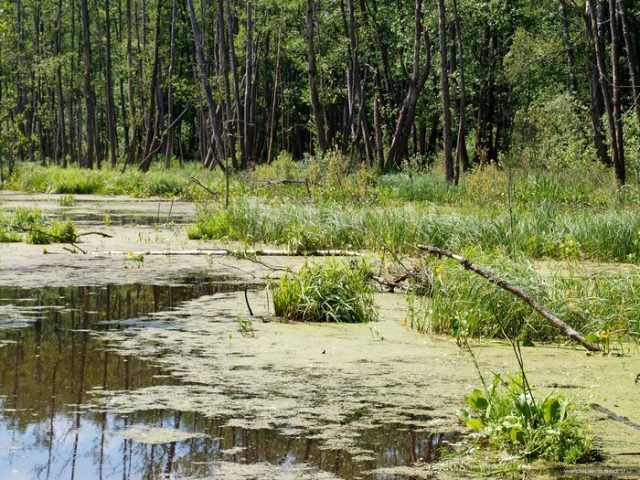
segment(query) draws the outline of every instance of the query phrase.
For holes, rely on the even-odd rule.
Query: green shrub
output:
[[[277,282],[271,283],[269,287],[272,292],[276,315],[287,320],[296,321],[361,323],[376,320],[377,316],[374,306],[373,289],[369,282],[369,269],[365,263],[353,261],[349,266],[330,260],[322,264],[303,266],[297,274],[289,272]]]
[[[42,225],[44,222],[43,214],[38,208],[32,207],[18,207],[14,213],[11,222],[12,227],[19,230],[24,230],[29,228],[34,225]]]
[[[75,225],[72,221],[54,221],[47,230],[54,238],[52,239],[64,242],[73,243],[77,241],[78,237]]]
[[[22,239],[19,233],[14,231],[10,223],[6,218],[4,214],[0,212],[0,243],[9,243],[18,242]]]

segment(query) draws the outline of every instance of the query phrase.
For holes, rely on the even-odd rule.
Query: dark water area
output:
[[[340,450],[324,449],[321,441],[313,438],[317,431],[298,436],[287,436],[269,429],[245,429],[228,426],[225,418],[207,418],[197,413],[166,410],[149,410],[123,415],[101,410],[95,401],[105,391],[127,391],[159,385],[176,385],[181,381],[168,375],[151,362],[117,354],[101,337],[101,331],[143,326],[145,322],[156,322],[151,313],[171,310],[182,302],[203,296],[242,290],[245,286],[230,279],[195,275],[177,280],[176,285],[114,285],[110,286],[30,289],[0,288],[0,479],[109,479],[216,478],[220,462],[271,464],[284,470],[303,463],[344,478],[382,479],[407,478],[366,472],[372,469],[433,461],[440,457],[442,443],[455,440],[454,435],[427,432],[411,425],[376,425],[360,432],[356,443],[367,454],[360,456]],[[183,435],[174,441],[149,434],[149,438],[121,435],[132,427],[177,430]]]

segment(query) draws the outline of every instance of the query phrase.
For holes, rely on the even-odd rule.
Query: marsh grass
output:
[[[629,339],[640,339],[640,273],[600,274],[580,277],[563,275],[543,276],[525,259],[514,261],[500,255],[478,255],[477,251],[466,253],[477,263],[486,266],[499,275],[522,288],[574,328],[593,339],[597,344],[601,338]],[[429,297],[409,295],[407,323],[413,328],[421,332],[431,332],[462,337],[478,337],[501,338],[505,332],[520,336],[526,340],[544,341],[556,339],[559,333],[527,305],[483,279],[462,269],[456,264],[449,261],[438,261],[432,264],[434,275]]]
[[[415,242],[456,250],[477,246],[486,251],[512,251],[536,258],[571,259],[587,259],[624,262],[640,262],[640,216],[630,210],[608,210],[594,212],[547,208],[515,209],[512,218],[507,210],[482,207],[458,208],[411,204],[403,206],[352,206],[331,202],[314,205],[291,202],[274,204],[245,199],[235,202],[228,210],[212,207],[199,210],[195,225],[187,230],[191,239],[226,239],[284,245],[299,251],[328,248],[380,249],[383,244],[397,251],[408,251]]]
[[[282,154],[269,165],[258,165],[251,171],[233,173],[230,179],[230,196],[232,200],[248,196],[264,198],[286,198],[301,202],[324,203],[394,205],[404,202],[435,203],[456,206],[505,206],[508,201],[508,191],[511,185],[514,204],[529,207],[588,207],[609,208],[631,206],[640,206],[640,189],[634,179],[624,188],[618,187],[610,171],[594,163],[566,166],[562,169],[534,168],[514,162],[508,172],[494,165],[478,167],[463,176],[459,186],[453,186],[446,182],[440,167],[428,169],[406,165],[405,173],[380,175],[373,169],[355,166],[349,157],[331,149],[323,156],[308,157],[301,161],[294,161],[288,154]],[[157,196],[169,196],[192,200],[222,200],[225,192],[225,178],[222,172],[206,170],[196,165],[168,169],[156,164],[145,174],[132,167],[124,173],[117,169],[90,170],[77,168],[44,167],[33,164],[22,164],[14,171],[5,188],[30,192],[69,194],[127,194],[140,197]],[[214,195],[189,181],[194,176],[211,191]],[[301,185],[282,184],[282,180],[306,181]]]
[[[290,321],[350,323],[365,323],[378,319],[374,306],[373,289],[369,282],[369,267],[364,263],[355,261],[347,265],[331,260],[325,263],[313,265],[307,264],[296,273],[289,272],[279,280],[272,282],[269,286],[273,296],[274,309],[276,315]]]

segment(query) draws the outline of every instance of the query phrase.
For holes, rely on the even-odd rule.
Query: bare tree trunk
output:
[[[56,83],[58,135],[57,136],[58,149],[60,153],[63,167],[67,168],[67,157],[68,153],[66,135],[66,121],[64,109],[64,99],[62,85],[62,66],[58,65],[56,69]],[[61,32],[62,22],[62,0],[59,0],[56,22],[55,47],[55,51],[56,55],[60,55],[62,51],[62,36]]]
[[[468,171],[470,167],[469,157],[466,142],[466,104],[467,106],[465,68],[463,45],[459,11],[457,0],[453,0],[454,16],[454,24],[456,32],[456,39],[458,47],[459,80],[460,100],[458,118],[458,122],[456,146],[457,169],[455,183],[457,184],[459,180],[460,163],[464,171]]]
[[[322,153],[326,152],[328,148],[325,131],[324,116],[320,102],[317,87],[317,75],[316,56],[314,42],[315,4],[315,0],[307,0],[306,21],[307,34],[308,66],[308,80],[310,92],[312,112],[315,121],[318,146]]]
[[[188,12],[193,34],[197,61],[200,72],[200,80],[204,91],[208,109],[208,115],[212,130],[213,151],[212,152],[214,161],[204,166],[211,168],[216,163],[224,170],[224,165],[223,160],[225,156],[224,148],[222,143],[221,132],[217,116],[217,109],[213,99],[213,96],[206,68],[205,58],[198,25],[193,4],[193,0],[187,0]]]
[[[226,0],[227,21],[228,29],[228,42],[231,67],[233,83],[236,115],[234,120],[236,132],[236,136],[241,150],[242,165],[245,170],[247,166],[246,156],[244,150],[244,137],[243,133],[244,129],[244,115],[240,94],[240,86],[237,61],[234,42],[233,30],[231,27],[233,23],[231,5],[231,0]]]
[[[448,182],[454,183],[454,170],[452,154],[451,115],[449,89],[448,63],[447,56],[446,12],[444,0],[438,0],[439,22],[439,38],[441,91],[443,112],[443,148],[445,167],[445,177]]]
[[[569,22],[567,13],[565,0],[560,0],[559,5],[559,13],[562,25],[562,36],[565,44],[568,70],[569,71],[568,78],[568,85],[570,93],[574,96],[577,92],[577,82],[575,62],[575,48],[571,40],[569,28]]]
[[[106,101],[107,127],[111,165],[115,168],[118,158],[118,145],[114,97],[113,90],[112,65],[111,38],[111,25],[110,0],[105,0],[106,32],[106,59],[105,63]]]
[[[84,69],[84,92],[86,108],[86,135],[87,145],[86,154],[83,160],[83,167],[88,168],[93,168],[94,163],[96,138],[95,121],[95,100],[92,79],[92,60],[89,21],[88,0],[81,0],[82,24],[83,57]]]
[[[621,21],[627,60],[629,68],[633,95],[633,102],[637,120],[640,126],[640,81],[637,61],[628,23],[626,8],[624,4],[624,0],[617,0]]]
[[[276,115],[277,97],[279,84],[280,74],[281,39],[281,32],[279,29],[278,34],[278,38],[275,69],[271,108],[270,118],[269,135],[267,154],[267,164],[271,164],[273,157],[273,144],[275,139],[276,129]]]
[[[246,43],[245,74],[244,119],[244,144],[245,164],[248,164],[253,150],[253,126],[251,123],[251,110],[253,70],[253,28],[254,24],[252,16],[253,12],[253,0],[246,0],[246,14],[247,36]]]
[[[165,168],[169,169],[173,155],[174,137],[173,112],[174,105],[173,92],[173,81],[174,73],[175,51],[176,29],[176,0],[172,0],[171,28],[170,41],[170,55],[167,85],[167,119],[168,125],[165,149]]]
[[[602,116],[605,112],[604,100],[599,80],[599,73],[592,29],[591,20],[591,16],[589,12],[585,12],[584,17],[585,31],[587,42],[587,75],[590,97],[589,112],[595,151],[598,158],[601,163],[608,167],[612,166],[612,162],[607,150],[605,130],[602,121]]]
[[[231,89],[230,85],[227,58],[229,54],[225,34],[224,7],[224,0],[217,0],[217,27],[216,31],[217,35],[218,49],[219,73],[223,80],[224,90],[225,122],[222,130],[226,133],[227,144],[233,167],[237,169],[238,165],[235,147],[235,137],[233,131],[233,121],[231,97]]]
[[[370,131],[365,108],[364,86],[362,84],[358,51],[359,47],[357,25],[355,18],[354,4],[353,0],[348,0],[349,31],[350,45],[350,66],[352,82],[353,102],[352,137],[356,143],[361,132],[365,151],[365,158],[368,166],[372,166],[371,138]]]
[[[415,23],[413,53],[413,62],[411,76],[407,71],[404,63],[401,64],[408,89],[397,119],[395,130],[385,165],[385,171],[393,167],[399,169],[401,162],[406,155],[408,142],[415,114],[417,99],[425,84],[430,70],[431,56],[431,48],[428,33],[423,24],[422,0],[415,0]],[[424,37],[426,56],[422,67],[420,62],[422,38]]]
[[[600,87],[608,120],[612,154],[614,167],[620,164],[619,154],[620,152],[617,143],[618,139],[616,121],[609,88],[609,80],[606,71],[606,63],[604,51],[604,43],[601,34],[599,33],[598,16],[593,0],[587,0],[587,13],[590,18],[591,27],[589,31],[593,41],[596,53]]]
[[[129,131],[130,133],[129,148],[125,165],[133,163],[138,145],[138,141],[136,113],[134,89],[133,71],[134,67],[133,62],[133,34],[131,0],[126,0],[126,24],[127,34],[126,41],[127,63],[128,100],[129,106]]]
[[[621,79],[619,59],[620,60],[618,23],[616,11],[617,11],[617,0],[609,0],[609,16],[611,40],[611,54],[612,76],[613,100],[613,112],[615,123],[616,145],[618,152],[617,157],[614,157],[614,169],[619,183],[624,186],[626,179],[623,131],[620,91],[621,87]]]

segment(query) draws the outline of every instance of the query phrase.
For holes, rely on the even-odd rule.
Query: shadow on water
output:
[[[113,353],[96,332],[123,327],[124,321],[171,309],[184,301],[206,295],[244,289],[244,285],[225,279],[214,279],[197,275],[179,280],[178,285],[115,285],[104,287],[45,288],[31,290],[0,288],[0,341],[0,479],[101,479],[212,478],[221,461],[237,463],[268,463],[284,470],[303,463],[345,478],[382,479],[405,478],[366,472],[375,468],[400,466],[437,460],[444,442],[455,440],[455,436],[430,432],[408,425],[380,425],[360,431],[357,442],[362,454],[323,448],[321,441],[313,438],[318,432],[308,432],[301,436],[289,436],[267,429],[244,429],[225,425],[227,419],[211,419],[193,412],[143,411],[122,415],[100,411],[91,400],[103,390],[130,390],[159,385],[172,385],[180,382],[151,363]],[[120,432],[131,427],[150,429],[161,437],[126,438]],[[189,432],[177,438],[163,437],[158,428]],[[18,316],[5,321],[9,306]]]

